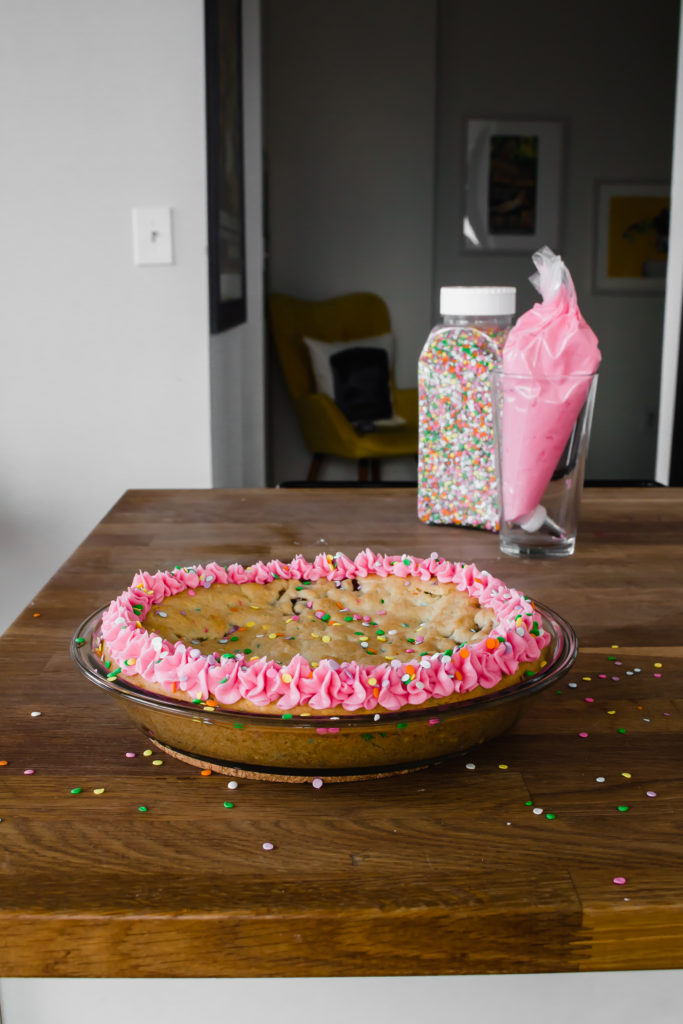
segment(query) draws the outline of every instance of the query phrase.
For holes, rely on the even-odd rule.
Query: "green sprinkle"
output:
[[[84,644],[85,644],[85,639],[81,637],[77,637],[74,641],[76,645],[80,646]]]
[[[400,722],[398,723],[397,724],[397,729],[403,729],[407,728],[407,723],[405,722]]]
[[[329,613],[326,613],[321,616],[321,620],[325,622],[329,621],[331,617]]]
[[[283,713],[281,717],[284,720],[288,720],[293,718],[293,715],[290,713]]]
[[[623,734],[626,732],[626,729],[624,728],[619,728],[618,727],[617,732]]]
[[[234,803],[226,801],[223,805],[226,808],[232,808],[234,807]]]
[[[79,787],[75,787],[70,790],[70,793],[76,795],[81,793],[82,789]]]
[[[147,807],[143,805],[142,805],[138,807],[139,812],[143,812],[143,813],[147,812]]]
[[[552,820],[556,818],[556,815],[553,813],[546,813],[546,815],[545,815],[547,819]]]
[[[353,616],[348,615],[350,616],[344,616],[344,621],[351,622],[349,621],[353,621]]]
[[[620,812],[625,812],[629,810],[630,809],[629,805],[618,805],[617,810]]]
[[[533,801],[529,800],[525,802],[525,806],[533,806]]]
[[[244,725],[240,723],[234,723],[234,726],[232,726],[236,729],[243,729],[244,727]]]
[[[249,648],[245,648],[244,650],[244,654],[251,654],[252,652],[253,651]]]
[[[144,607],[140,604],[136,604],[132,606],[132,608],[133,612],[137,615],[138,615],[142,614],[143,608]]]

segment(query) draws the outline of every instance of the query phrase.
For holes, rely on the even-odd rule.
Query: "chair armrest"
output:
[[[405,389],[393,389],[392,396],[393,405],[395,413],[401,416],[406,420],[408,425],[417,426],[418,422],[418,388],[407,388]]]
[[[294,400],[295,410],[307,445],[311,451],[337,455],[344,457],[354,448],[358,441],[358,436],[347,418],[333,400],[321,393],[311,393]]]

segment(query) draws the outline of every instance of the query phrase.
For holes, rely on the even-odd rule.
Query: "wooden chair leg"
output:
[[[309,469],[307,479],[308,482],[316,481],[323,462],[323,455],[319,453],[314,453]]]
[[[366,482],[368,479],[368,459],[358,459],[358,478],[359,482]]]

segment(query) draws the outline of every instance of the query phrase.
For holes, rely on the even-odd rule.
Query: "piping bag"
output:
[[[528,382],[517,381],[504,388],[504,410],[502,424],[503,463],[503,485],[505,517],[531,533],[545,524],[556,533],[559,529],[548,517],[541,499],[558,467],[590,388],[591,380],[601,361],[597,337],[581,315],[572,278],[564,262],[546,246],[535,252],[532,258],[537,272],[529,279],[543,299],[521,316],[509,334],[502,353],[503,373],[529,376]],[[567,375],[582,375],[569,380]]]

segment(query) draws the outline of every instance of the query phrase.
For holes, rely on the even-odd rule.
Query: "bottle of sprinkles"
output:
[[[463,287],[441,287],[440,304],[442,322],[433,328],[422,351],[418,365],[419,408],[418,516],[423,522],[477,527],[494,531],[498,529],[498,518],[492,410],[490,391],[490,371],[499,359],[515,313],[516,291],[514,287]]]

